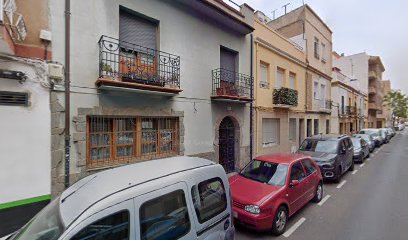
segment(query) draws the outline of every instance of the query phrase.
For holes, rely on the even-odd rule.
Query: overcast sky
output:
[[[364,52],[370,55],[376,55],[380,56],[385,66],[386,70],[383,78],[392,80],[392,89],[401,89],[403,92],[408,93],[408,81],[407,77],[408,73],[408,0],[395,0],[391,1],[379,0],[303,0],[309,4],[314,10],[331,29],[333,32],[333,50],[348,55]],[[284,9],[281,7],[287,3],[291,3],[288,7],[288,12],[302,5],[302,0],[233,0],[240,5],[245,2],[257,10],[260,10],[272,18],[272,11],[276,9],[276,18],[284,14]]]

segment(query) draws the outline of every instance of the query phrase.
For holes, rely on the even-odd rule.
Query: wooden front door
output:
[[[222,121],[219,128],[219,162],[224,168],[227,173],[229,173],[235,171],[235,127],[233,122],[231,118],[229,117],[225,117]]]

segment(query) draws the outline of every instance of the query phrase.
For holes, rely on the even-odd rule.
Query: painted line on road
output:
[[[335,188],[339,189],[348,181],[344,180]]]
[[[357,173],[358,171],[359,170],[354,170],[352,173],[353,175]]]
[[[318,204],[318,206],[322,206],[331,196],[332,195],[326,195]]]
[[[360,169],[361,168],[365,166],[365,163],[364,163],[360,165]]]
[[[296,231],[297,228],[299,227],[305,222],[306,218],[303,217],[297,221],[292,227],[283,234],[283,236],[287,238]]]

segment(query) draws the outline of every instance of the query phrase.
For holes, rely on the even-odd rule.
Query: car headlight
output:
[[[255,205],[248,205],[246,206],[245,207],[245,211],[250,212],[248,213],[259,214],[260,212],[260,207]]]

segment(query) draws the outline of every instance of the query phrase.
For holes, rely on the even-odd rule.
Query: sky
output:
[[[341,54],[350,55],[358,53],[365,52],[370,55],[380,56],[384,65],[386,70],[383,76],[384,80],[391,80],[392,89],[401,90],[408,95],[408,11],[408,0],[394,0],[390,1],[380,0],[304,0],[312,8],[333,31],[333,50]],[[255,9],[260,10],[272,18],[272,11],[277,9],[275,16],[278,17],[284,14],[283,4],[291,3],[287,8],[288,12],[302,5],[303,0],[233,0],[240,5],[245,2]]]

